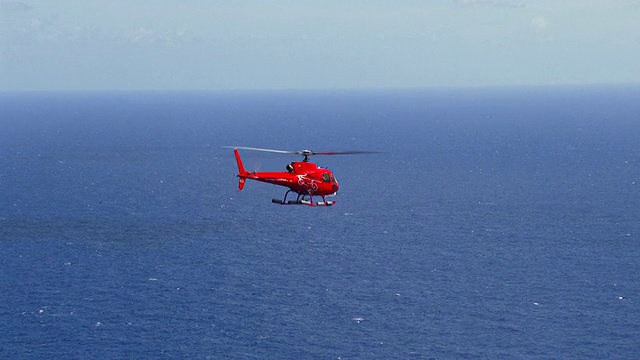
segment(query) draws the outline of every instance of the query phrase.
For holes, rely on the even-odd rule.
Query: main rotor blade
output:
[[[300,152],[294,151],[288,151],[271,149],[261,148],[252,147],[236,146],[222,146],[226,148],[238,149],[249,150],[258,151],[269,152],[285,154],[297,154]]]
[[[304,150],[295,151],[291,151],[271,149],[251,147],[237,146],[222,146],[228,148],[258,151],[277,153],[284,154],[294,154],[303,156],[306,158],[313,155],[340,155],[363,154],[373,154],[380,153],[377,151],[358,151],[360,150],[345,151],[317,152],[306,149]]]
[[[374,151],[359,151],[355,150],[353,151],[343,151],[323,152],[312,152],[313,155],[342,155],[361,154],[376,154],[380,152]]]

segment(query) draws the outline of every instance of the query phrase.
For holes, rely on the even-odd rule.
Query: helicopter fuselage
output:
[[[300,161],[292,162],[286,166],[287,171],[277,172],[264,172],[246,171],[243,165],[237,149],[234,149],[234,152],[239,171],[236,175],[239,179],[239,187],[238,191],[242,190],[246,179],[258,181],[286,187],[298,194],[298,199],[305,196],[311,197],[315,195],[319,196],[323,198],[323,203],[326,203],[324,196],[333,195],[339,190],[339,185],[337,181],[330,170],[318,166],[314,163],[307,161]],[[284,201],[273,201],[275,202],[282,203],[286,201],[286,194]]]

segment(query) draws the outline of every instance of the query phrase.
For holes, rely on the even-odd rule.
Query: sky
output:
[[[10,1],[0,0],[0,91],[45,90],[158,90],[295,89],[336,89],[611,84],[640,84],[640,0],[405,0],[383,1],[327,0],[323,1],[273,0],[125,0],[36,0]]]

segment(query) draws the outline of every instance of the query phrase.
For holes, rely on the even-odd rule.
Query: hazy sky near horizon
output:
[[[0,1],[0,90],[273,89],[383,88],[459,86],[597,84],[640,83],[640,0],[529,0],[354,1],[348,0],[309,1],[127,0],[46,0]]]

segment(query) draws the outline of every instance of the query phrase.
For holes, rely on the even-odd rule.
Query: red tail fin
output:
[[[234,149],[234,153],[236,160],[239,172],[236,176],[239,177],[239,187],[238,191],[240,191],[243,189],[245,182],[247,173],[244,168],[239,154],[238,149]]]

